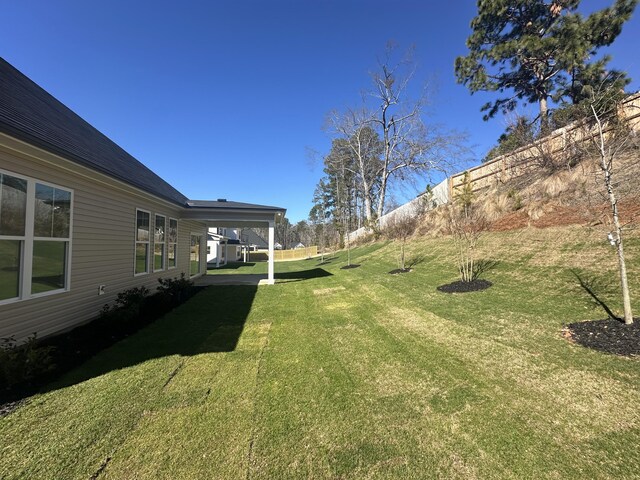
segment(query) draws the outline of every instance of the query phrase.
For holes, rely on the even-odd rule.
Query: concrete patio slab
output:
[[[194,284],[197,286],[224,285],[260,285],[267,284],[267,274],[227,274],[217,275],[205,275],[195,279]]]

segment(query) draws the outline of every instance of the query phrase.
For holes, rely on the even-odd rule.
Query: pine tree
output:
[[[467,86],[472,93],[479,91],[497,91],[508,95],[483,105],[485,121],[497,113],[512,111],[520,101],[538,104],[541,123],[544,131],[547,125],[549,99],[569,83],[568,79],[572,72],[582,71],[599,48],[610,45],[620,33],[623,25],[630,18],[639,0],[616,0],[613,6],[593,13],[585,18],[577,11],[581,0],[478,0],[478,14],[471,22],[472,33],[467,40],[469,55],[456,58],[455,69],[458,82]]]

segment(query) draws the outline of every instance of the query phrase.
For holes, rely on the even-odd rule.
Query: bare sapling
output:
[[[399,214],[392,217],[385,226],[384,230],[387,237],[396,241],[399,247],[398,264],[399,269],[403,271],[407,271],[406,264],[406,245],[407,241],[416,230],[419,220],[419,216],[410,214],[402,215]]]
[[[462,191],[458,193],[453,204],[448,207],[447,220],[450,233],[456,249],[456,262],[462,282],[471,282],[477,279],[479,272],[476,261],[477,251],[477,246],[482,236],[487,229],[488,223],[484,214],[473,202],[473,195],[472,186],[468,172],[465,172],[465,178]]]
[[[624,254],[623,233],[623,225],[620,219],[618,204],[618,197],[616,193],[616,183],[613,178],[615,170],[615,164],[625,152],[634,147],[632,131],[619,116],[618,110],[604,112],[595,98],[589,105],[591,118],[595,130],[591,136],[597,155],[598,163],[611,211],[611,221],[612,231],[609,235],[609,240],[616,250],[624,310],[624,322],[629,325],[633,323],[633,319],[626,265]]]

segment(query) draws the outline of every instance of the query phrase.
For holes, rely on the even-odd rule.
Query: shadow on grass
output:
[[[333,274],[321,268],[313,268],[313,269],[291,272],[275,273],[275,280],[296,281],[302,281],[316,278],[320,278],[332,276]]]
[[[207,269],[214,270],[214,271],[219,270],[237,270],[244,267],[251,267],[255,266],[256,262],[230,262],[226,265],[222,265],[218,267],[215,266],[215,262],[207,264]]]
[[[407,261],[406,268],[408,270],[410,270],[416,266],[421,264],[425,262],[427,258],[427,256],[423,254],[419,254],[412,257]]]
[[[152,323],[102,351],[40,390],[44,392],[71,386],[113,371],[133,366],[154,359],[173,355],[190,356],[209,353],[231,352],[236,350],[258,289],[258,285],[215,285],[203,289],[186,302]],[[331,276],[332,274],[320,268],[276,274],[276,279],[294,282]]]
[[[487,272],[492,270],[499,266],[500,262],[495,260],[482,259],[478,260],[474,263],[473,270],[473,276],[472,280],[478,280],[480,276]]]
[[[610,285],[603,282],[594,276],[589,277],[583,274],[582,275],[576,270],[570,270],[577,280],[581,288],[587,293],[594,304],[602,308],[606,313],[610,319],[621,320],[619,316],[615,315],[601,297],[602,293],[606,294],[610,287]]]
[[[173,355],[190,356],[206,353],[231,352],[235,350],[252,306],[258,287],[254,285],[240,285],[228,286],[223,285],[204,289],[195,295],[190,300],[129,337],[100,352],[92,358],[41,389],[45,392],[71,386],[113,371],[133,366],[154,359]]]

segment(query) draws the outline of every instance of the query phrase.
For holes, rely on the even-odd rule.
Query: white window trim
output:
[[[166,237],[167,251],[167,270],[172,270],[178,268],[178,253],[179,231],[179,223],[177,218],[169,217],[168,229],[170,229],[171,221],[174,220],[176,224],[176,242],[174,243],[168,241],[168,236]],[[174,253],[175,265],[170,267],[168,260],[169,247],[168,247],[170,243],[174,245]]]
[[[152,235],[151,220],[152,216],[151,212],[140,208],[135,208],[134,225],[134,237],[133,260],[133,269],[134,277],[148,275],[153,271],[150,267],[150,260],[152,257],[151,247],[152,243],[151,241]],[[138,228],[137,222],[138,212],[148,213],[149,217],[149,238],[146,242],[137,240]],[[144,272],[136,273],[137,260],[136,255],[136,248],[138,243],[142,244],[147,243],[146,271]]]
[[[168,251],[167,244],[167,216],[160,214],[154,214],[153,233],[153,241],[152,264],[152,269],[153,273],[167,270],[167,255]],[[164,220],[164,242],[157,242],[162,244],[163,256],[163,263],[161,268],[157,269],[155,267],[155,248],[156,244],[155,237],[155,233],[156,223],[157,217],[162,217]]]
[[[0,305],[4,305],[67,292],[71,289],[71,268],[74,209],[74,202],[75,194],[74,189],[3,169],[0,169],[0,173],[22,179],[27,181],[25,231],[25,236],[0,236],[0,240],[17,240],[22,242],[20,256],[20,274],[19,296],[8,299],[0,300]],[[36,183],[69,192],[70,198],[69,237],[65,238],[43,237],[34,237],[35,191]],[[63,288],[35,294],[30,293],[33,275],[33,251],[34,241],[58,241],[67,243],[65,263],[65,284]]]

